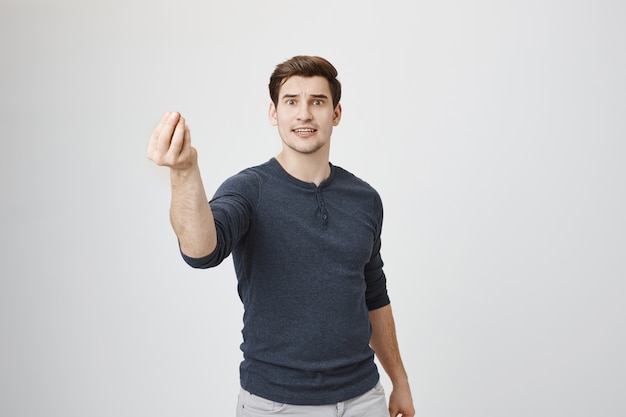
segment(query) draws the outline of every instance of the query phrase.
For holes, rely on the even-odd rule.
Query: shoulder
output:
[[[366,181],[360,177],[345,169],[339,166],[333,166],[335,173],[337,183],[343,186],[348,186],[352,188],[355,188],[363,192],[369,193],[376,196],[380,198],[378,191],[371,185]]]
[[[360,177],[341,167],[337,166],[333,166],[335,173],[334,185],[346,196],[353,196],[356,200],[362,202],[359,204],[367,204],[369,209],[376,211],[382,210],[382,200],[378,191],[369,183]]]
[[[243,195],[249,197],[255,198],[261,185],[264,181],[264,177],[267,177],[268,173],[268,163],[265,163],[251,167],[246,168],[229,177],[223,181],[216,192],[216,196],[235,195]]]
[[[263,180],[263,178],[271,175],[274,170],[273,164],[269,161],[255,166],[246,168],[238,172],[225,180],[224,182],[246,183],[255,182],[257,183]]]

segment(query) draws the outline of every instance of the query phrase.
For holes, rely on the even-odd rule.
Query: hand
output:
[[[415,417],[415,411],[412,398],[410,389],[408,385],[396,388],[394,388],[391,393],[389,400],[389,409],[390,417],[396,417],[400,415],[404,417]]]
[[[157,165],[170,167],[171,169],[179,171],[191,168],[197,161],[197,151],[191,145],[190,131],[183,117],[177,112],[166,112],[151,135],[147,151],[147,157]]]

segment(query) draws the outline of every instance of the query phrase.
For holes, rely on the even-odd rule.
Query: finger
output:
[[[167,153],[171,143],[172,137],[177,126],[181,115],[177,112],[171,112],[168,117],[166,117],[160,130],[158,133],[156,150],[158,154],[162,154],[163,155]]]
[[[186,126],[186,122],[184,118],[180,117],[172,135],[170,145],[168,151],[168,157],[172,159],[176,159],[180,155],[183,148],[185,134],[187,129]]]
[[[186,123],[185,128],[185,130],[183,146],[183,151],[187,151],[191,146],[191,140],[190,129],[188,125]]]
[[[170,114],[169,111],[164,114],[155,128],[152,132],[149,140],[148,149],[148,158],[155,152],[157,148],[158,138],[161,131],[166,121]]]
[[[152,132],[150,139],[150,144],[156,146],[157,141],[160,133],[162,129],[170,115],[171,112],[168,111],[164,113],[164,114],[159,121],[159,122],[155,128]]]
[[[183,159],[187,157],[191,149],[191,138],[189,125],[185,123],[183,136],[180,151],[178,155],[179,157]]]

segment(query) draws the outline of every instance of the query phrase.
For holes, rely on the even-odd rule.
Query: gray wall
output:
[[[622,416],[626,414],[625,312],[626,244],[626,143],[626,7],[623,1],[444,1],[432,2],[246,1],[86,1],[2,0],[0,7],[0,182],[0,416],[232,416],[237,394],[241,313],[231,261],[211,271],[193,271],[181,261],[168,220],[169,188],[167,170],[153,166],[144,156],[150,132],[165,110],[180,110],[189,122],[209,195],[231,173],[273,157],[280,150],[279,136],[267,120],[267,82],[274,65],[296,54],[322,54],[338,67],[344,87],[342,124],[335,130],[331,160],[363,177],[380,191],[386,207],[383,252],[403,355],[412,383],[419,416]]]

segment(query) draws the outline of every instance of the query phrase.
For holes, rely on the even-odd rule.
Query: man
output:
[[[382,205],[378,193],[365,182],[329,162],[331,133],[342,117],[341,88],[336,69],[324,58],[309,56],[297,56],[276,66],[269,83],[270,95],[269,120],[277,128],[283,144],[282,151],[265,163],[245,170],[226,180],[208,203],[186,120],[176,112],[166,113],[152,134],[147,154],[157,165],[170,167],[172,195],[170,217],[184,260],[193,267],[204,268],[216,266],[232,253],[240,297],[244,305],[243,360],[240,367],[241,389],[236,416],[292,416],[413,417],[414,411],[408,379],[399,352],[380,251]],[[374,352],[393,383],[388,406],[374,360]]]

